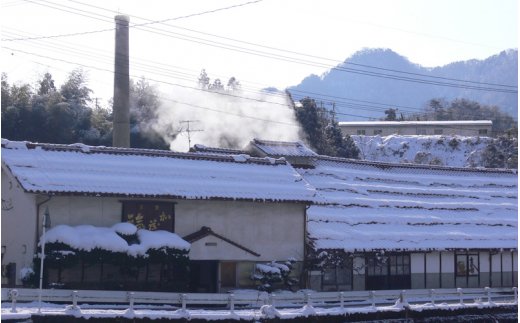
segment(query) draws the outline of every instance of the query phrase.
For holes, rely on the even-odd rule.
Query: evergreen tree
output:
[[[47,72],[47,73],[44,74],[43,79],[39,81],[39,88],[37,92],[38,95],[46,95],[57,90],[54,84],[54,81],[51,74]]]
[[[210,80],[204,68],[202,70],[199,76],[198,81],[199,87],[202,89],[207,89],[209,88]]]
[[[385,110],[384,113],[386,114],[385,121],[396,121],[397,119],[397,109],[390,108],[390,109]]]
[[[239,91],[241,87],[241,85],[239,81],[234,77],[231,77],[228,82],[227,85],[228,92],[229,91]]]
[[[319,154],[337,157],[354,158],[359,158],[359,150],[352,139],[348,136],[344,137],[338,124],[332,115],[329,120],[329,114],[322,108],[317,107],[315,100],[309,98],[305,98],[300,101],[301,107],[295,108],[296,117],[303,129],[306,135],[306,139],[310,146]]]

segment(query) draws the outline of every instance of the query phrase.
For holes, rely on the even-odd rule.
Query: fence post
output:
[[[457,288],[457,291],[459,295],[459,303],[460,305],[464,305],[463,298],[463,292],[462,288]]]
[[[431,301],[432,305],[435,305],[435,289],[430,289],[429,294]]]
[[[181,305],[182,311],[186,311],[186,300],[187,296],[186,294],[182,294],[180,295]]]
[[[341,292],[339,294],[340,301],[340,305],[341,309],[344,309],[344,294],[345,293]]]
[[[375,291],[370,291],[369,294],[371,302],[371,306],[374,307],[375,307]]]
[[[491,297],[491,292],[489,287],[485,287],[484,290],[485,290],[487,295],[487,299],[488,303],[491,303],[492,302]]]
[[[275,305],[275,297],[276,295],[271,293],[270,295],[269,293],[269,305],[271,305],[274,309]]]
[[[518,291],[517,287],[513,287],[514,297],[514,304],[517,304],[518,302]]]
[[[17,313],[16,304],[17,302],[17,298],[19,294],[17,289],[12,289],[9,293],[9,295],[12,301],[11,313]]]
[[[229,297],[229,302],[230,312],[233,313],[234,311],[234,294],[230,294]]]
[[[405,304],[406,302],[406,292],[405,290],[401,290],[399,298],[399,303],[401,304]]]
[[[306,292],[308,293],[305,293],[305,302],[307,306],[312,306],[311,296],[310,293]]]
[[[134,309],[134,292],[129,292],[128,295],[129,303],[129,307],[130,305],[129,309],[133,311]]]
[[[77,309],[78,291],[73,291],[72,294],[72,301],[73,309]]]

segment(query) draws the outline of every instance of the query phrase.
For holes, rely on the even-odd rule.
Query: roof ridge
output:
[[[27,149],[33,149],[40,148],[46,150],[67,151],[74,152],[111,154],[120,155],[135,155],[176,158],[199,160],[217,161],[239,163],[249,163],[261,165],[284,165],[288,164],[286,160],[281,158],[279,159],[259,157],[254,157],[244,154],[218,154],[208,155],[191,152],[177,152],[157,149],[137,148],[114,147],[100,146],[92,146],[80,143],[68,144],[36,143],[25,141],[10,141],[2,138],[2,148],[10,149],[9,143],[15,143],[18,147],[24,143]]]
[[[504,173],[517,174],[517,169],[493,168],[481,168],[459,167],[448,166],[430,165],[419,164],[405,163],[395,163],[372,161],[366,160],[362,160],[340,157],[335,157],[323,155],[318,155],[315,159],[322,160],[335,161],[340,162],[374,166],[381,168],[407,168],[420,169],[437,170],[454,171],[471,172],[494,173]]]
[[[254,142],[263,143],[267,143],[277,145],[282,145],[287,144],[298,145],[300,146],[304,144],[300,141],[282,141],[270,140],[266,140],[255,138],[253,140]]]

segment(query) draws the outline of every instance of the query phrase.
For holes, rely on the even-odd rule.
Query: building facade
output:
[[[21,269],[31,267],[42,232],[42,220],[46,209],[51,214],[52,224],[49,232],[58,226],[67,226],[69,230],[79,230],[85,225],[108,229],[120,223],[132,223],[137,229],[172,232],[190,244],[189,254],[190,266],[188,291],[215,292],[230,289],[256,287],[249,275],[257,263],[294,259],[301,264],[305,255],[305,209],[312,202],[315,190],[305,184],[300,175],[285,161],[241,156],[210,156],[130,149],[83,147],[60,145],[30,144],[4,141],[2,145],[2,265],[10,268],[12,275],[3,279],[3,285],[21,285]],[[88,264],[84,259],[74,267],[75,273],[68,268],[57,268],[49,273],[48,282],[77,288],[86,286],[102,288],[111,279],[108,275],[114,264]],[[150,287],[152,278],[162,276],[167,264],[162,264],[160,269],[137,265],[134,277],[143,284],[129,284],[135,288]],[[62,253],[81,253],[85,251],[77,248],[61,249]],[[63,236],[58,242],[73,240]]]
[[[311,288],[317,291],[516,286],[518,266],[517,246],[518,178],[515,170],[475,169],[361,161],[317,155],[301,143],[255,140],[243,151],[221,151],[202,146],[190,153],[68,145],[36,144],[3,140],[2,146],[2,286],[21,286],[27,267],[37,271],[34,260],[42,234],[42,221],[48,209],[52,220],[46,240],[53,255],[47,262],[45,281],[48,286],[71,288],[220,292],[238,288],[259,288],[259,283],[253,279],[257,270],[274,261],[283,262],[289,259],[295,263],[293,275],[301,279],[296,288]],[[181,276],[184,286],[175,285]],[[177,250],[179,244],[190,248]]]
[[[377,121],[355,122],[339,122],[339,125],[344,135],[386,136],[395,134],[400,135],[449,135],[472,136],[482,136],[486,137],[492,135],[492,121],[486,120],[478,121]]]

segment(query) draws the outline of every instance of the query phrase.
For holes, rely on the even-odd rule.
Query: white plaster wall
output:
[[[506,272],[510,272],[512,267],[512,265],[511,252],[503,252],[503,271]]]
[[[427,254],[427,265],[426,272],[429,273],[439,273],[439,265],[440,261],[439,256],[439,252],[432,252]]]
[[[501,270],[501,262],[500,253],[499,253],[492,255],[492,271],[495,272],[500,272]],[[503,255],[502,257],[504,257]]]
[[[1,244],[5,249],[5,253],[2,260],[2,265],[6,265],[10,263],[16,263],[16,284],[21,284],[20,277],[20,270],[24,267],[32,267],[33,256],[35,252],[36,226],[36,195],[24,193],[17,181],[10,174],[2,168],[1,177],[2,213],[1,214]]]
[[[293,257],[297,260],[303,260],[304,254],[304,223],[305,205],[290,203],[271,203],[228,201],[184,200],[167,200],[161,199],[161,201],[176,202],[175,209],[175,233],[182,237],[197,231],[203,226],[209,227],[215,232],[261,255],[257,257],[249,253],[245,255],[235,247],[227,248],[228,253],[226,260],[243,260],[260,261],[283,260]],[[52,219],[52,227],[61,224],[74,225],[89,224],[97,226],[110,226],[121,221],[122,207],[121,198],[76,196],[55,196],[47,203]],[[213,249],[199,247],[193,254],[193,260],[223,259],[216,256],[224,256],[212,253]],[[43,215],[44,208],[40,211]]]
[[[250,249],[261,255],[259,258],[249,254],[245,260],[258,261],[285,260],[292,256],[297,260],[303,260],[304,254],[304,223],[305,205],[290,203],[260,203],[236,201],[179,200],[175,208],[175,230],[181,237],[200,230],[202,226],[210,227],[214,232]],[[202,253],[196,256],[206,259],[212,255]]]
[[[480,252],[479,255],[480,266],[479,270],[481,273],[485,272],[489,272],[490,267],[489,264],[489,252]]]
[[[410,255],[411,267],[411,272],[412,274],[417,273],[424,274],[424,254],[420,253],[413,253]]]
[[[116,223],[121,222],[121,206],[120,199],[116,198],[103,197],[75,196],[53,196],[51,200],[47,203],[51,217],[52,227],[59,224],[76,225],[88,224],[98,226],[111,226]],[[43,214],[44,210],[40,210]]]
[[[454,273],[455,267],[454,268],[455,264],[454,253],[452,252],[442,252],[442,273]]]

